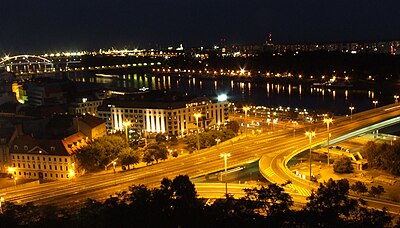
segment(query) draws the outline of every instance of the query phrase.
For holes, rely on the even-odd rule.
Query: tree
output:
[[[384,190],[383,186],[379,185],[377,187],[373,186],[372,185],[369,191],[369,193],[370,195],[375,197],[378,196],[378,197],[386,191]]]
[[[334,164],[334,171],[338,173],[352,173],[354,168],[353,167],[351,161],[352,160],[348,157],[342,156],[344,157],[339,158]]]
[[[231,121],[228,126],[228,129],[232,130],[234,133],[235,134],[237,134],[240,128],[240,126],[238,122],[236,121]]]
[[[161,160],[166,160],[168,157],[168,149],[166,147],[162,146],[162,147],[160,146],[155,152],[154,157],[156,162],[158,163],[160,159]]]
[[[337,181],[330,179],[329,178],[328,182],[321,183],[316,191],[313,191],[308,198],[309,201],[304,209],[305,211],[309,212],[310,219],[319,224],[340,224],[342,221],[341,216],[345,217],[348,216],[350,211],[354,209],[358,202],[348,197],[349,189],[349,184],[348,180],[344,179]]]
[[[142,161],[146,163],[146,165],[152,164],[155,160],[154,159],[153,155],[150,153],[146,151],[143,156]]]
[[[171,135],[170,138],[170,140],[169,140],[172,146],[173,145],[177,145],[178,141],[178,139],[176,135]]]
[[[143,160],[148,164],[153,163],[151,162],[156,161],[157,164],[159,161],[160,160],[166,160],[168,157],[168,151],[166,147],[164,145],[160,144],[156,144],[152,143],[154,144],[149,144],[145,150]]]
[[[363,182],[359,181],[356,182],[352,185],[351,185],[350,189],[356,193],[358,194],[362,194],[368,192],[368,188],[367,187]]]
[[[139,163],[140,161],[140,152],[139,150],[135,151],[133,148],[129,147],[123,149],[122,150],[119,155],[120,161],[121,159],[121,164],[128,167],[128,171],[130,169],[130,165],[134,165]]]
[[[79,162],[79,166],[84,169],[88,171],[96,171],[102,169],[113,160],[117,158],[122,149],[129,146],[123,137],[119,135],[107,135],[94,141],[86,146],[82,148],[77,151],[77,158]]]
[[[178,151],[174,150],[172,153],[172,155],[174,158],[178,157],[179,154]]]
[[[270,184],[266,187],[262,186],[261,188],[245,189],[246,196],[243,198],[246,200],[255,202],[253,205],[253,209],[269,216],[276,216],[276,215],[288,212],[293,203],[291,196],[287,193],[286,193],[282,187],[276,184]]]
[[[349,182],[345,179],[335,181],[329,178],[328,182],[321,183],[317,191],[313,191],[309,198],[309,201],[303,209],[303,214],[300,220],[303,220],[305,226],[330,226],[334,223],[336,226],[365,227],[377,227],[385,227],[390,224],[391,220],[389,214],[384,210],[376,210],[367,208],[364,200],[360,200],[350,199],[348,195],[349,189]]]
[[[155,138],[156,142],[158,143],[162,143],[166,142],[166,138],[164,134],[160,133],[158,133]]]

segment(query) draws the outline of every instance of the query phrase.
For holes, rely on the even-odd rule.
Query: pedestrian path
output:
[[[293,184],[287,184],[289,185],[285,185],[289,188],[290,188],[295,191],[302,196],[309,196],[311,195],[311,191],[295,185]]]

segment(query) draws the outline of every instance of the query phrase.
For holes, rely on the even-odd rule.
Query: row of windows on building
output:
[[[23,177],[27,178],[25,177],[30,178],[33,176],[34,178],[39,176],[39,173],[33,172],[24,172],[18,171],[20,172],[14,172],[14,175],[17,176],[25,176]],[[56,174],[50,173],[43,173],[43,177],[46,178],[64,178],[64,177],[68,179],[69,178],[69,174],[62,174],[54,173]]]
[[[93,102],[89,102],[79,103],[78,106],[81,107],[87,107],[100,106],[102,103],[102,101],[91,101]]]
[[[29,149],[27,145],[24,145],[23,148],[26,152],[28,149]],[[19,146],[18,145],[14,145],[14,150],[18,150],[19,148]],[[55,151],[55,147],[53,146],[51,146],[50,149],[50,151]]]
[[[143,113],[143,110],[139,109],[126,109],[116,107],[115,109],[119,109],[121,112],[128,113]],[[228,105],[226,104],[217,104],[213,107],[205,106],[204,109],[211,109],[221,107],[219,108],[225,107]],[[181,110],[177,110],[179,111],[170,112],[170,111],[165,113],[170,116],[173,115],[175,116],[176,115],[181,113]],[[100,117],[107,117],[111,115],[107,113],[99,114]],[[192,112],[194,112],[194,113],[199,111],[198,108],[194,107],[193,109],[192,107]],[[184,109],[183,108],[182,113],[186,113],[186,111],[190,112],[190,110]],[[158,114],[162,115],[162,111],[158,111]],[[157,111],[153,111],[153,114],[157,114]],[[200,109],[202,109],[201,107]]]
[[[22,160],[25,160],[25,156],[16,155],[12,155],[12,159],[16,159],[15,158],[18,160],[19,160],[21,156]],[[35,160],[35,156],[26,156],[27,161],[28,160],[33,160],[31,161]],[[40,161],[40,157],[38,156],[36,156],[36,160]],[[62,162],[63,159],[62,158],[58,158],[58,161],[61,162]],[[42,160],[45,161],[46,159],[46,157],[42,156]],[[52,158],[50,157],[48,157],[48,161],[52,161]],[[57,162],[57,158],[54,157],[53,160],[55,162]],[[64,158],[64,162],[68,162],[68,159],[66,158]]]
[[[37,168],[37,169],[41,170],[41,164],[36,164],[32,164],[32,166],[28,163],[29,164],[22,163],[22,165],[21,167],[21,163],[13,163],[13,167],[24,168],[32,169],[36,169],[36,166]],[[49,170],[53,170],[54,167],[54,170],[58,170],[58,166],[60,171],[63,171],[63,167],[62,165],[56,166],[58,165],[49,165]],[[43,169],[45,170],[47,169],[47,165],[45,164],[43,164]],[[68,171],[68,166],[65,166],[65,171]]]

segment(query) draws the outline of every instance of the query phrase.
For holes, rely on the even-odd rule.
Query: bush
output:
[[[356,182],[352,185],[351,185],[350,189],[356,193],[358,194],[362,194],[368,192],[368,188],[367,187],[363,182],[359,181]]]
[[[172,152],[172,156],[175,158],[178,157],[179,154],[178,151],[177,152],[176,150]]]
[[[334,172],[339,173],[352,173],[353,171],[353,167],[351,163],[351,159],[348,157],[341,157],[341,158],[336,161],[335,160],[334,167]]]

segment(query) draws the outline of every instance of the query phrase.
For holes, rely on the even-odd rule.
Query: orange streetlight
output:
[[[199,137],[199,121],[198,121],[201,116],[201,113],[195,113],[194,116],[196,118],[197,132],[197,148],[198,152],[200,150]]]
[[[375,109],[378,103],[378,101],[376,100],[373,101],[374,107]]]
[[[311,168],[312,162],[311,164],[312,160],[311,154],[312,155],[311,149],[312,145],[312,137],[315,137],[316,134],[315,131],[307,131],[306,134],[307,137],[309,137],[309,160],[310,176],[310,180],[312,180],[312,166]]]
[[[224,162],[225,176],[227,172],[227,158],[230,157],[230,153],[223,153],[219,155],[223,158],[224,158]],[[228,197],[227,182],[226,178],[225,180],[226,193],[226,197]]]
[[[349,107],[350,113],[351,111],[350,116],[352,120],[352,115],[353,111],[355,108],[355,107],[351,105],[351,106]]]
[[[293,135],[295,138],[296,127],[298,124],[298,122],[296,121],[292,121],[293,127]]]
[[[324,118],[324,124],[325,122],[327,126],[328,136],[328,141],[327,139],[328,145],[328,167],[330,164],[330,157],[329,146],[330,142],[329,144],[330,140],[330,126],[329,128],[330,124],[334,121],[333,120],[332,118]]]
[[[247,111],[251,110],[250,109],[250,107],[246,106],[244,107],[243,108],[243,109],[245,113],[245,134],[247,138]]]
[[[124,124],[125,130],[126,142],[129,143],[128,134],[128,128],[132,123],[131,121],[127,119],[128,120],[123,121],[123,126]]]

